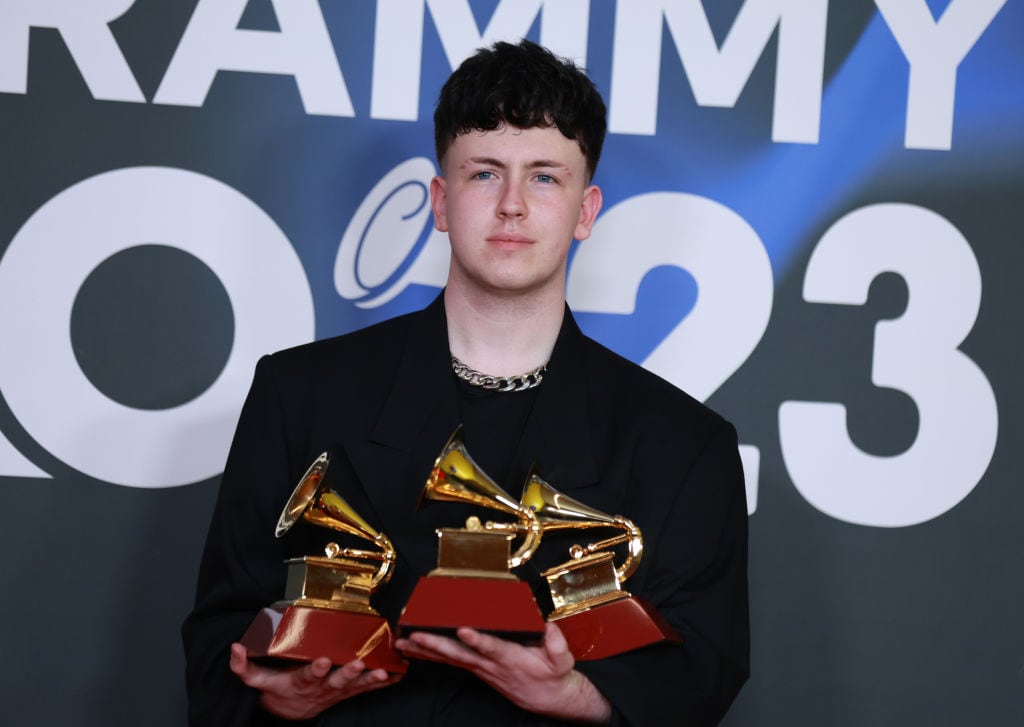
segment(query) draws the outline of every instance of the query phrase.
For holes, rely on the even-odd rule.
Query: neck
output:
[[[559,332],[564,314],[564,298],[559,295],[543,298],[499,297],[462,294],[449,288],[444,291],[450,353],[472,368],[492,376],[516,376],[545,364],[549,359]]]

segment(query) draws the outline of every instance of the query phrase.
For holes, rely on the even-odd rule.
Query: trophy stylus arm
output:
[[[396,558],[396,551],[388,538],[381,533],[374,540],[383,550],[374,551],[348,547],[343,548],[332,542],[325,547],[325,553],[328,558],[335,558],[342,557],[365,561],[370,560],[379,561],[381,564],[370,583],[370,592],[375,591],[381,586],[387,583],[393,573],[393,568]]]
[[[382,548],[382,551],[373,555],[374,559],[381,559],[381,564],[371,583],[371,588],[375,590],[389,581],[393,573],[393,569],[396,559],[396,551],[390,540],[382,533],[378,533],[377,537],[374,542]]]
[[[527,562],[533,555],[540,544],[543,532],[543,527],[540,521],[532,511],[524,510],[519,513],[520,522],[516,523],[497,522],[489,521],[484,525],[485,529],[500,532],[509,532],[517,534],[524,534],[524,541],[516,551],[509,557],[509,568],[515,568]]]
[[[614,516],[611,522],[576,520],[577,521],[542,517],[538,518],[541,523],[542,530],[548,531],[565,530],[579,530],[600,527],[616,527],[624,530],[621,534],[582,546],[574,544],[570,549],[570,555],[574,560],[628,542],[626,559],[616,570],[616,575],[621,583],[634,573],[639,564],[643,549],[642,534],[633,522],[621,516]]]
[[[372,551],[346,547],[338,550],[332,557],[345,557],[363,560],[374,560],[384,562],[389,561],[393,559],[389,553],[377,551]]]

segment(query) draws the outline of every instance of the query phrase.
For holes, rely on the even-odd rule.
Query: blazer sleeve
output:
[[[747,516],[743,475],[734,427],[721,419],[687,472],[651,472],[637,487],[658,487],[658,497],[652,499],[668,509],[652,541],[645,538],[645,556],[653,561],[637,594],[654,605],[682,637],[682,644],[661,643],[594,662],[579,662],[577,666],[615,706],[615,723],[635,725],[715,725],[721,720],[749,674],[749,629],[747,579]]]
[[[241,637],[259,609],[283,597],[281,589],[285,579],[285,552],[271,530],[289,493],[290,466],[281,400],[274,381],[272,357],[264,357],[259,363],[231,445],[200,566],[194,610],[186,617],[182,631],[186,662],[186,677],[190,725],[251,725],[296,724],[279,720],[257,707],[258,692],[244,685],[228,668],[230,645]]]

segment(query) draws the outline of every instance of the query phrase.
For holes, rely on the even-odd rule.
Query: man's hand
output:
[[[559,628],[548,623],[542,644],[538,646],[524,646],[467,628],[457,629],[457,640],[424,632],[416,632],[396,641],[396,647],[407,656],[446,663],[469,670],[520,707],[531,712],[557,718],[596,723],[606,723],[611,717],[611,705],[584,675],[574,669],[575,661]]]
[[[266,710],[278,716],[294,720],[311,718],[333,705],[347,698],[397,682],[402,675],[390,675],[383,669],[367,670],[363,662],[356,660],[334,669],[328,657],[321,657],[306,665],[282,669],[257,665],[249,661],[244,647],[236,643],[231,646],[230,668],[245,684],[262,692],[259,703]]]

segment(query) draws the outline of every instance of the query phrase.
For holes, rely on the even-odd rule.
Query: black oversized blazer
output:
[[[227,651],[261,607],[282,597],[286,558],[318,553],[334,533],[302,523],[280,540],[273,537],[274,523],[296,482],[317,454],[330,451],[332,482],[357,513],[392,539],[399,556],[393,578],[372,601],[393,624],[418,578],[436,565],[436,526],[460,526],[459,504],[415,507],[425,479],[443,444],[458,424],[456,385],[451,373],[443,302],[441,297],[425,309],[353,333],[280,352],[260,360],[229,455],[202,562],[195,609],[183,625],[192,723],[217,725],[274,723],[255,706],[255,695],[227,670]],[[713,724],[722,716],[748,674],[746,507],[735,430],[725,420],[672,386],[584,336],[568,312],[513,463],[518,474],[536,462],[549,483],[595,509],[631,518],[643,531],[645,548],[640,567],[624,588],[652,602],[683,637],[683,646],[659,645],[578,666],[614,704],[617,722],[628,724]],[[417,661],[400,684],[341,703],[320,717],[320,724],[545,724],[544,720],[517,709],[466,672]],[[566,560],[566,549],[545,539],[538,554],[518,575],[537,584],[539,569]]]

